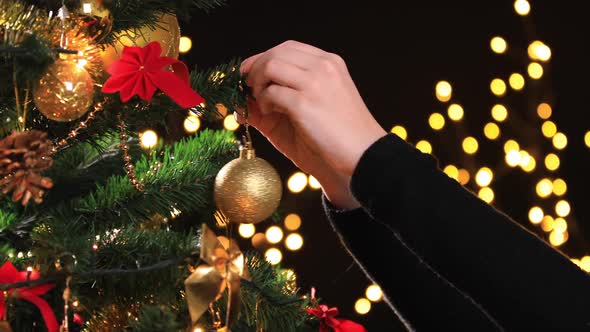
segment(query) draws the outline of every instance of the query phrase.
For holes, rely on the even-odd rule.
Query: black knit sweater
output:
[[[387,302],[408,328],[423,331],[471,331],[590,330],[590,277],[566,257],[512,220],[475,196],[439,170],[435,159],[419,151],[391,133],[377,141],[364,153],[352,177],[351,191],[364,208],[350,211],[338,211],[324,198],[324,203],[329,218],[350,253],[372,280],[382,287]]]

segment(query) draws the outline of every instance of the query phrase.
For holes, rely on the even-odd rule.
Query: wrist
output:
[[[347,210],[353,210],[361,207],[360,203],[354,198],[350,189],[350,177],[339,173],[332,173],[331,175],[318,178],[318,180],[321,184],[323,193],[331,204],[338,209]]]

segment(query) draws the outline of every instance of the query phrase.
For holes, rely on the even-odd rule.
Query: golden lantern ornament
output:
[[[88,36],[96,42],[100,42],[111,32],[113,23],[112,16],[109,10],[103,5],[107,0],[82,0],[79,7],[76,11],[76,18],[78,25],[84,27]]]
[[[125,46],[132,46],[143,47],[153,41],[159,42],[162,48],[161,56],[178,59],[180,39],[181,36],[179,23],[175,15],[166,13],[161,15],[155,26],[145,26],[139,29],[133,30],[128,30],[117,34],[115,44],[106,48],[101,54],[104,68],[108,68],[112,63],[120,58]]]
[[[34,100],[36,106],[43,115],[52,120],[62,122],[68,122],[79,118],[86,113],[93,101],[94,89],[94,83],[91,76],[84,68],[79,66],[73,60],[63,59],[58,59],[56,62],[49,66],[47,71],[35,85],[33,92]]]
[[[241,223],[258,223],[270,217],[277,208],[280,202],[282,194],[282,182],[276,170],[266,161],[257,157],[251,143],[250,134],[246,132],[245,144],[240,149],[240,156],[226,164],[219,172],[215,179],[214,192],[214,198],[218,208],[230,222]]]

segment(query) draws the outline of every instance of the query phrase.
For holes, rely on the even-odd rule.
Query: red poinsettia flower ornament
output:
[[[186,65],[182,62],[173,58],[161,56],[161,47],[159,43],[154,41],[143,47],[124,47],[121,58],[108,67],[107,72],[112,75],[105,83],[102,89],[103,93],[114,93],[119,92],[122,101],[126,102],[136,95],[146,101],[150,101],[158,88],[167,95],[182,108],[188,108],[196,106],[205,100],[190,87],[188,70]]]

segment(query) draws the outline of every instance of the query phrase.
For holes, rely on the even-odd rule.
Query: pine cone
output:
[[[48,189],[52,187],[53,183],[51,179],[40,175],[41,172],[51,167],[53,161],[51,156],[52,142],[46,138],[47,134],[43,132],[35,130],[20,132],[14,132],[9,136],[0,141],[0,189],[4,195],[12,191],[12,200],[15,202],[20,201],[23,206],[27,204],[31,198],[38,204],[42,202],[42,198],[44,194],[44,189]]]

